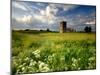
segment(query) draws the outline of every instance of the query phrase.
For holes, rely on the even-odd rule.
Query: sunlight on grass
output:
[[[28,73],[45,72],[63,71],[80,70],[95,69],[96,67],[96,48],[95,33],[62,33],[64,34],[58,33],[49,33],[51,32],[46,33],[42,33],[34,34],[34,32],[30,34],[29,34],[25,32],[25,33],[15,31],[13,32],[12,33],[12,72],[13,74],[18,73]]]

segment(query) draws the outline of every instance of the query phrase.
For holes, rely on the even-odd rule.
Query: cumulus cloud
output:
[[[47,23],[50,24],[54,23],[54,21],[56,18],[55,14],[56,14],[58,9],[55,9],[51,7],[48,5],[45,9],[40,11],[40,13],[41,15],[37,17],[40,21],[41,18],[41,21],[45,22],[49,22]]]
[[[25,23],[31,23],[32,21],[32,16],[30,15],[26,16],[25,14],[23,17],[20,17],[16,18],[17,23],[18,22]]]
[[[68,10],[73,7],[76,7],[72,5],[73,6],[69,5],[65,5],[53,4],[48,4],[47,7],[46,5],[44,9],[41,9],[35,6],[33,6],[30,4],[26,2],[19,2],[13,1],[12,4],[12,9],[13,7],[12,14],[14,14],[14,18],[15,17],[17,13],[17,18],[15,19],[19,22],[28,23],[32,21],[32,19],[31,21],[32,17],[30,17],[30,16],[34,16],[33,17],[33,19],[38,20],[41,22],[49,24],[49,25],[55,23],[55,19],[56,21],[60,19],[63,17],[60,18],[59,16],[59,19],[58,18],[56,15],[58,13],[59,9],[59,8],[63,8],[64,10]],[[41,3],[35,3],[39,6],[41,6],[42,4],[42,6],[45,4]],[[29,16],[28,16],[26,15],[29,14],[31,15]],[[23,17],[20,17],[21,16]]]
[[[34,19],[44,23],[47,22],[47,18],[44,16],[38,15],[34,15]]]
[[[84,24],[91,25],[95,25],[96,23],[96,21],[94,19],[93,21],[89,21]]]
[[[57,8],[61,8],[65,11],[71,10],[77,7],[77,5],[64,4],[49,4],[49,6],[56,9]]]
[[[44,18],[48,19],[50,22],[50,20],[54,20],[55,19],[55,15],[57,11],[58,10],[51,7],[49,5],[44,9],[46,10],[41,10],[40,12],[42,16],[46,16]]]
[[[20,22],[19,22],[14,18],[12,18],[12,28],[17,30],[30,28],[30,25]]]
[[[59,29],[59,23],[61,21],[64,20],[64,21],[67,21],[69,23],[66,25],[70,27],[71,26],[72,27],[73,26],[73,27],[76,27],[80,25],[82,26],[83,25],[86,24],[86,25],[89,25],[89,24],[95,24],[95,22],[92,20],[95,19],[95,14],[92,13],[91,16],[92,16],[92,18],[90,17],[90,14],[84,14],[84,11],[81,13],[80,12],[77,12],[77,10],[74,10],[76,8],[78,7],[78,5],[70,5],[70,4],[52,4],[52,3],[36,3],[36,2],[34,3],[34,2],[24,2],[22,1],[20,2],[20,1],[14,1],[12,2],[12,17],[14,20],[12,20],[14,22],[12,23],[14,26],[12,27],[17,28],[18,27],[18,28],[33,28],[33,29],[39,29],[40,28],[40,29],[46,29],[46,28],[49,28],[53,30],[56,30]],[[73,11],[74,10],[74,12],[71,12],[71,13],[67,13],[68,11],[70,11],[70,10]],[[90,18],[91,18],[91,22],[90,22]],[[77,12],[77,13],[74,13],[74,12]],[[94,12],[95,13],[95,11]],[[94,17],[94,18],[93,18]],[[16,25],[16,26],[15,26]]]
[[[62,16],[62,17],[55,16],[58,14],[56,13],[59,13],[61,7],[64,11],[67,11],[71,9],[77,7],[74,5],[68,5],[54,4],[48,4],[48,7],[47,5],[45,9],[40,11],[41,15],[45,17],[43,17],[41,18],[48,20],[46,19],[50,20],[45,22],[49,22],[47,23],[52,24],[56,21],[56,22],[62,20],[66,20],[66,18]]]

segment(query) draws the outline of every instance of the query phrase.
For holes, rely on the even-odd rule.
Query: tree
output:
[[[50,31],[48,27],[46,31]]]
[[[88,27],[87,26],[84,28],[85,32],[88,32]]]
[[[27,29],[24,31],[29,31],[31,29]]]
[[[91,27],[88,27],[88,31],[91,32]]]
[[[91,27],[89,26],[90,27],[86,26],[84,29],[85,32],[91,32]]]

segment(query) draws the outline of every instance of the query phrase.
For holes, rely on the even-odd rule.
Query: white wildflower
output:
[[[40,61],[39,62],[39,68],[41,68],[45,66],[45,63],[44,63]]]
[[[23,63],[23,66],[27,65],[25,64],[27,63]]]
[[[18,65],[18,68],[22,68],[23,66],[24,65],[20,65],[19,67]]]
[[[51,54],[49,57],[48,55],[48,60],[51,61],[52,61],[53,56],[52,58]]]
[[[68,67],[65,67],[65,70],[68,70]]]
[[[55,57],[55,54],[52,54],[52,57]]]
[[[24,69],[26,68],[22,67],[22,71],[26,70]]]
[[[64,55],[63,58],[62,56],[60,60],[62,61],[66,60],[65,59]]]
[[[48,72],[50,69],[49,68],[45,66],[45,67],[42,68],[41,72]]]
[[[82,58],[78,58],[78,61],[82,60],[80,59]]]
[[[91,57],[90,56],[89,61],[91,61],[95,60],[95,57]]]
[[[35,56],[37,58],[41,57],[40,56],[40,50],[37,50],[32,52]]]
[[[33,66],[36,65],[36,61],[31,62],[33,61],[31,61],[29,65],[29,66]]]
[[[75,63],[78,61],[74,58],[72,58],[72,62]]]
[[[42,72],[48,72],[50,70],[48,66],[48,65],[43,62],[39,61],[39,70]]]
[[[30,62],[33,62],[33,59],[31,59]]]
[[[77,65],[73,63],[72,62],[72,66],[76,67],[75,66]]]
[[[80,68],[79,66],[78,70],[82,69]]]
[[[26,56],[25,61],[28,61],[29,59],[29,57],[27,57]]]
[[[87,68],[92,69],[93,67],[94,66],[90,63],[88,63],[89,67]]]

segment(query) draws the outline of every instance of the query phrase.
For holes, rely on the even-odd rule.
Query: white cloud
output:
[[[65,10],[71,9],[70,8],[74,7],[72,4],[72,7],[71,6],[71,5],[62,5],[60,4],[61,5],[57,4],[49,4],[44,8],[46,9],[41,9],[28,3],[24,2],[19,2],[13,1],[12,7],[13,5],[14,10],[12,10],[12,11],[15,17],[17,13],[18,16],[16,18],[17,21],[23,23],[31,23],[32,19],[34,19],[35,22],[37,19],[37,22],[45,23],[49,24],[53,24],[54,23],[58,21],[56,20],[60,21],[56,18],[59,18],[55,15],[57,14],[59,9],[57,8],[61,7]],[[43,7],[43,4],[41,3],[39,4],[37,5],[41,5],[42,4]],[[30,14],[30,16],[26,16],[29,14]],[[33,18],[32,17],[33,15]]]
[[[41,23],[52,24],[53,24],[55,20],[53,19],[48,19],[48,17],[47,16],[35,15],[34,15],[33,19],[36,20]]]
[[[46,9],[46,15],[49,20],[51,20],[55,18],[53,9],[49,6],[47,6]]]
[[[58,28],[59,30],[59,25],[60,21],[62,21],[63,20],[68,22],[68,24],[66,25],[75,27],[81,24],[81,25],[88,24],[86,25],[91,24],[95,24],[95,22],[91,21],[90,23],[88,19],[91,19],[88,17],[85,16],[87,15],[80,14],[72,15],[74,14],[70,15],[67,15],[63,16],[63,12],[64,14],[68,11],[73,9],[77,7],[76,5],[71,5],[57,4],[53,4],[37,3],[33,4],[28,2],[23,2],[23,1],[21,2],[13,1],[12,6],[12,18],[13,18],[17,21],[13,21],[12,25],[13,23],[15,27],[13,28],[29,28],[27,27],[32,28],[39,28],[37,29],[42,28],[40,29],[44,28],[42,29],[46,28],[45,29],[47,28],[56,29]],[[93,15],[94,17],[94,14]]]
[[[77,7],[76,5],[63,5],[64,12],[65,11],[71,10]]]
[[[64,17],[57,17],[56,14],[60,12],[58,12],[59,10],[59,8],[61,8],[65,11],[71,10],[72,9],[76,7],[76,5],[69,5],[55,4],[50,4],[44,9],[46,10],[41,10],[40,12],[42,16],[46,16],[44,18],[49,20],[49,22],[48,20],[49,24],[54,24],[52,23],[59,22],[61,20],[66,20],[66,18]]]
[[[72,5],[64,4],[49,4],[50,7],[51,5],[51,7],[56,9],[57,8],[61,8],[65,11],[67,11],[73,9],[77,7],[76,5]]]
[[[95,25],[95,21],[91,21],[89,22],[84,23],[90,25]]]
[[[41,15],[45,16],[46,15],[45,10],[42,10],[40,11]]]
[[[38,15],[34,15],[34,17],[32,17],[36,20],[40,20],[39,21],[44,23],[48,21],[47,20],[45,16]]]
[[[22,23],[31,23],[32,21],[32,16],[30,15],[26,16],[25,14],[23,17],[20,17],[16,18],[16,21]]]
[[[89,21],[84,24],[91,25],[95,25],[96,23],[96,21],[94,19],[93,21]]]
[[[53,24],[55,19],[56,19],[55,13],[56,14],[58,10],[57,8],[54,8],[49,5],[45,8],[45,9],[40,11],[41,15],[40,19],[41,17],[41,20],[46,20],[44,21],[49,23],[47,24]]]
[[[41,20],[43,22],[47,22],[45,23],[50,24],[54,23],[54,21],[56,17],[54,14],[55,12],[55,10],[48,5],[44,10],[40,10],[40,15],[41,13],[40,17],[39,15],[34,17],[37,17],[35,18]]]
[[[17,2],[13,1],[12,4],[13,7],[21,9],[25,11],[27,11],[26,7],[22,4],[20,3],[22,2]]]

